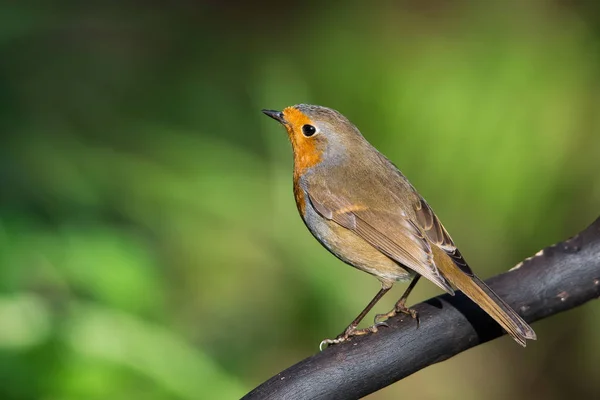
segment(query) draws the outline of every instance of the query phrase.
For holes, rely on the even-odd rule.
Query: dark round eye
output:
[[[309,137],[315,134],[316,132],[316,128],[312,125],[306,124],[302,126],[302,130],[303,134],[307,137]]]

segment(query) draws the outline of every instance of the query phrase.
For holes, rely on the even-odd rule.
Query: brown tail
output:
[[[464,293],[468,297],[477,304],[506,330],[509,335],[520,344],[526,347],[526,339],[536,340],[536,335],[532,328],[502,299],[488,286],[482,280],[475,276],[468,275],[462,271],[453,263],[451,259],[444,254],[439,254],[435,261],[437,266],[450,283],[454,285]]]

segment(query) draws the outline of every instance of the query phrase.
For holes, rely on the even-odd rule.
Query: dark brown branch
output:
[[[404,316],[392,319],[389,328],[381,328],[378,333],[355,338],[349,342],[333,346],[296,364],[273,377],[246,395],[243,399],[351,399],[365,396],[433,364],[447,359],[463,351],[501,336],[503,332],[500,327],[477,306],[460,293],[454,297],[447,295],[436,297],[415,306],[420,316],[420,325],[418,330],[414,321]],[[578,306],[590,300],[600,297],[600,217],[584,231],[570,239],[545,249],[533,257],[526,260],[517,268],[488,280],[489,285],[530,323]]]

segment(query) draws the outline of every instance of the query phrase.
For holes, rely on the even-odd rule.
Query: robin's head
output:
[[[282,111],[262,110],[262,112],[281,123],[286,129],[293,147],[296,169],[302,170],[309,168],[326,160],[331,161],[344,159],[356,142],[366,142],[359,131],[348,119],[338,112],[329,108],[313,105],[300,104],[286,108]]]

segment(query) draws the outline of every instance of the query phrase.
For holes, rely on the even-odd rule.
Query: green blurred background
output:
[[[308,234],[296,212],[291,187],[292,152],[283,129],[259,111],[304,102],[330,106],[349,116],[371,142],[396,163],[433,206],[476,271],[484,278],[500,273],[544,247],[580,231],[598,216],[600,200],[600,9],[597,2],[544,0],[470,1],[332,2],[279,3],[162,1],[3,3],[0,7],[0,209],[0,399],[236,399],[277,372],[316,352],[321,339],[337,335],[380,288],[376,279],[346,266],[330,255]],[[540,340],[523,349],[505,337],[429,368],[375,394],[369,399],[532,399],[595,398],[600,390],[600,307],[595,302],[534,325]],[[416,302],[440,293],[433,285],[423,281],[410,301]],[[401,284],[376,307],[377,312],[387,311],[405,288]]]

